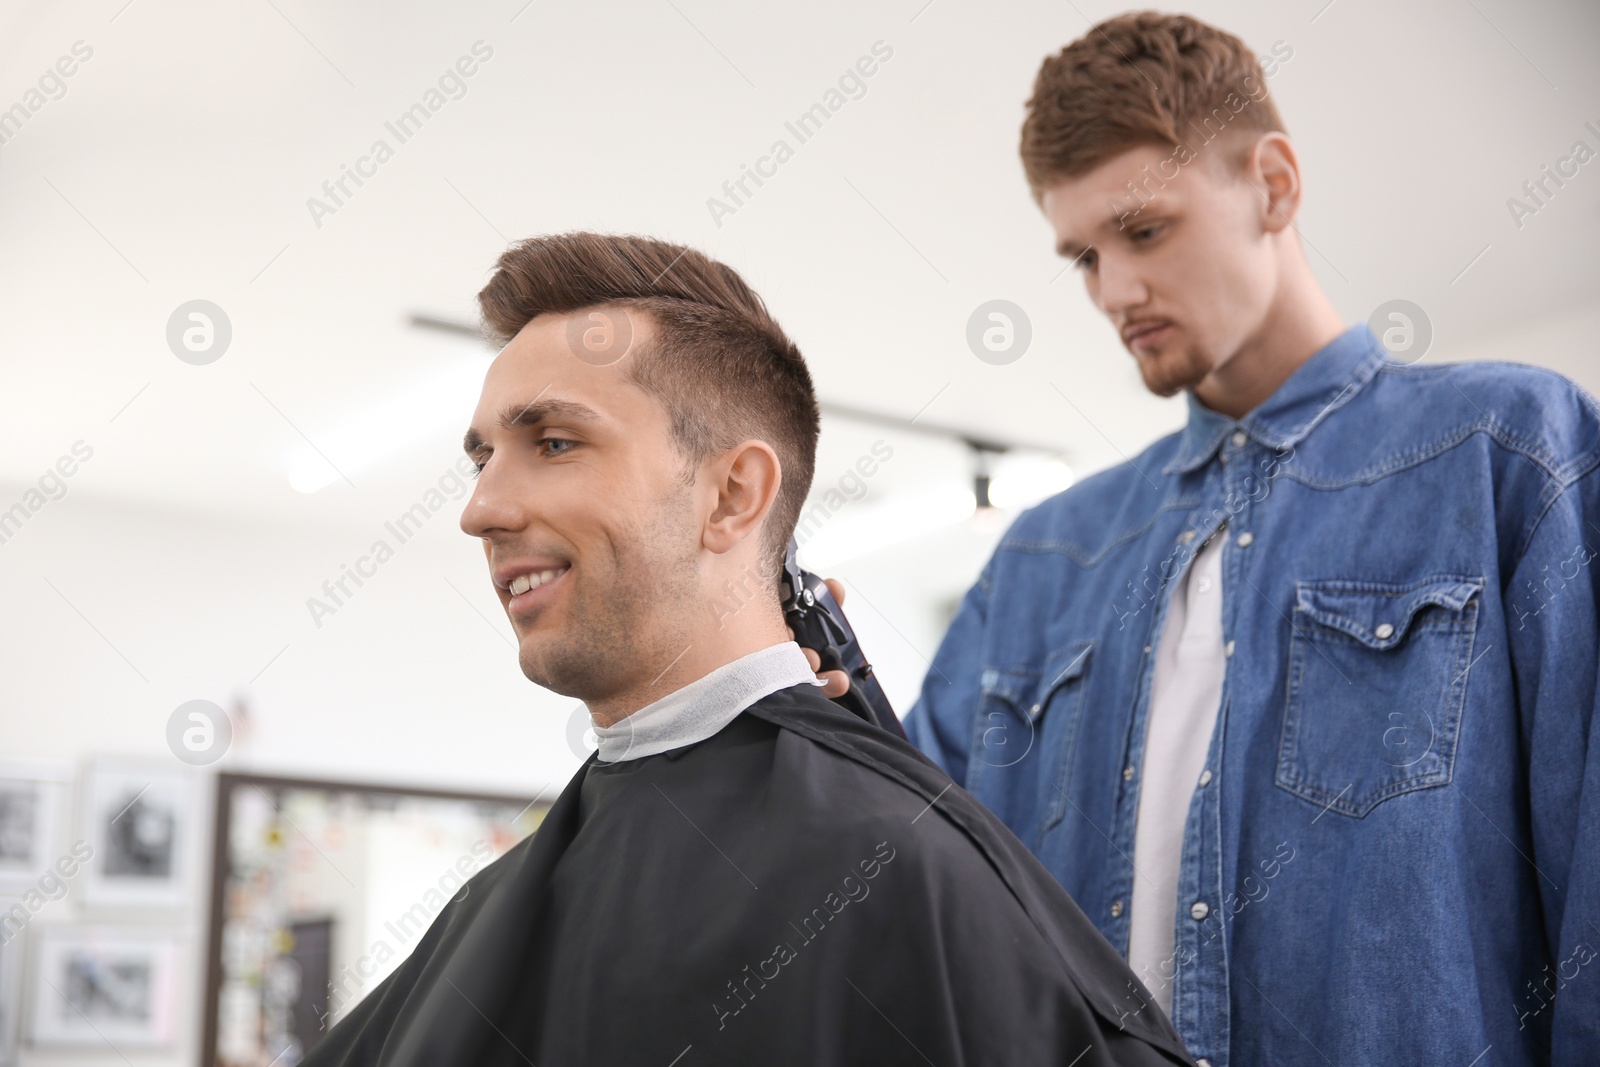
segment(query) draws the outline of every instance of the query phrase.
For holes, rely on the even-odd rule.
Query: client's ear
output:
[[[705,468],[707,490],[715,490],[716,498],[704,528],[703,541],[706,548],[717,553],[726,552],[756,533],[775,501],[781,482],[781,470],[778,458],[771,447],[763,441],[751,439],[739,444],[708,461]]]

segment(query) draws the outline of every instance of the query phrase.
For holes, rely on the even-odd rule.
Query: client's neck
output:
[[[611,726],[649,704],[723,666],[759,650],[792,640],[777,604],[758,595],[739,604],[730,598],[720,612],[716,603],[710,611],[703,611],[679,632],[684,635],[655,654],[638,684],[608,696],[584,701],[595,726]]]

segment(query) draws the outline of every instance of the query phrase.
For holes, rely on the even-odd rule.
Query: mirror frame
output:
[[[307,790],[335,793],[489,803],[521,806],[518,818],[537,805],[547,812],[553,801],[545,801],[543,792],[534,797],[399,786],[359,782],[223,772],[216,775],[206,946],[203,1023],[200,1054],[201,1067],[216,1067],[216,1045],[219,1023],[220,993],[223,979],[222,960],[223,912],[230,854],[231,801],[235,788],[256,787],[266,791]]]

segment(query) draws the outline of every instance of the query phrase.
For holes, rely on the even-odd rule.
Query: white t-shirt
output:
[[[1136,823],[1133,863],[1135,871],[1130,904],[1129,964],[1164,1009],[1171,1012],[1179,877],[1185,827],[1193,794],[1203,774],[1219,709],[1226,664],[1222,622],[1222,552],[1226,527],[1216,533],[1194,560],[1184,582],[1174,587],[1155,655]]]

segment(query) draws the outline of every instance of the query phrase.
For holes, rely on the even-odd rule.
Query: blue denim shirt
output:
[[[1191,400],[1188,425],[1129,462],[1090,478],[1023,514],[1008,531],[957,612],[907,722],[911,739],[1007,823],[1066,887],[1114,946],[1127,953],[1137,805],[1153,659],[1170,591],[1212,532],[1222,528],[1226,675],[1215,733],[1186,818],[1174,952],[1166,974],[1141,976],[1149,989],[1172,983],[1173,1020],[1194,1054],[1215,1066],[1355,1064],[1600,1064],[1600,736],[1596,727],[1600,526],[1600,407],[1558,374],[1513,364],[1405,365],[1390,361],[1366,326],[1357,326],[1314,355],[1258,408],[1236,422]],[[1160,1007],[1130,986],[1128,1013]]]

